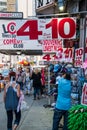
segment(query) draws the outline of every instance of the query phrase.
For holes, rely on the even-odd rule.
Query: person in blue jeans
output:
[[[40,71],[36,68],[32,73],[31,75],[31,79],[33,79],[33,83],[34,93],[34,100],[35,100],[37,99],[35,98],[40,99],[40,95],[41,85],[41,75]]]
[[[68,110],[70,109],[71,105],[71,89],[72,89],[71,85],[71,81],[70,78],[71,80],[70,74],[66,72],[62,72],[63,75],[61,79],[59,80],[58,85],[58,94],[57,98],[56,105],[53,118],[53,123],[52,130],[59,130],[59,127],[58,129],[60,121],[62,117],[63,115],[64,117],[64,123],[63,130],[68,130],[67,124],[68,120]]]
[[[4,100],[5,106],[7,117],[7,130],[16,130],[16,129],[18,126],[20,122],[21,116],[21,110],[17,111],[18,103],[19,103],[20,93],[20,88],[19,84],[16,83],[16,76],[15,78],[14,76],[13,81],[7,81],[6,84],[4,91]],[[14,112],[15,116],[14,126],[12,126],[13,122],[12,124],[13,120],[13,114]]]

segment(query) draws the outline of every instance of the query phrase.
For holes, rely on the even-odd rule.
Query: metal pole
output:
[[[84,16],[84,41],[83,46],[84,50],[83,61],[84,63],[85,59],[85,54],[86,42],[86,16],[87,12]],[[86,0],[85,1],[85,7],[84,7],[86,11]]]
[[[86,17],[85,15],[84,22],[84,41],[83,46],[84,50],[83,59],[83,63],[85,60],[85,54],[86,42]]]
[[[48,93],[50,93],[50,71],[49,62],[48,65]],[[50,94],[48,97],[48,105],[52,104],[51,103],[50,98]]]
[[[48,65],[48,94],[50,91],[50,67]]]
[[[26,2],[26,12],[28,18],[28,0]]]
[[[41,17],[39,18],[43,17],[46,17],[51,16],[49,17],[60,16],[70,16],[74,15],[87,14],[87,11],[80,11],[82,12],[70,13],[64,13],[52,14],[44,15],[40,15],[32,16],[33,17],[39,17],[37,18]],[[31,16],[27,16],[30,17],[31,17]]]
[[[11,54],[10,56],[10,69],[11,67]]]
[[[35,16],[36,14],[36,0],[35,1]]]

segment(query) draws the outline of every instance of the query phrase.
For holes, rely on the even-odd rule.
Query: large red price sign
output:
[[[71,39],[75,38],[76,34],[76,19],[74,18],[70,18],[70,17],[68,18],[62,18],[46,19],[30,20],[17,20],[16,24],[17,26],[17,34],[18,38],[21,38],[23,40],[38,40],[36,39],[40,40],[47,39],[45,40],[50,39],[63,39],[67,38]]]

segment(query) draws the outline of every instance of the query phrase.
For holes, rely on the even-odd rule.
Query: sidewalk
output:
[[[33,100],[33,96],[25,96],[25,100],[26,100],[29,106],[29,109],[25,111],[22,111],[22,116],[20,124],[18,130],[52,130],[52,123],[53,111],[50,111],[49,108],[44,108],[43,105],[47,103],[47,99],[45,98],[43,98],[39,100]],[[0,93],[0,130],[6,130],[6,112],[5,114],[4,104],[2,98],[2,93]]]

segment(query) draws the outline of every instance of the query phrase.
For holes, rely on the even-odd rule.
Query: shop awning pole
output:
[[[49,96],[48,96],[48,103],[50,105],[51,104],[51,101],[50,101],[50,66],[48,65],[48,94],[49,94]],[[48,63],[49,64],[49,63]]]
[[[85,60],[85,56],[86,44],[86,17],[85,15],[84,22],[84,41],[83,46],[84,50],[83,57],[83,63]]]

